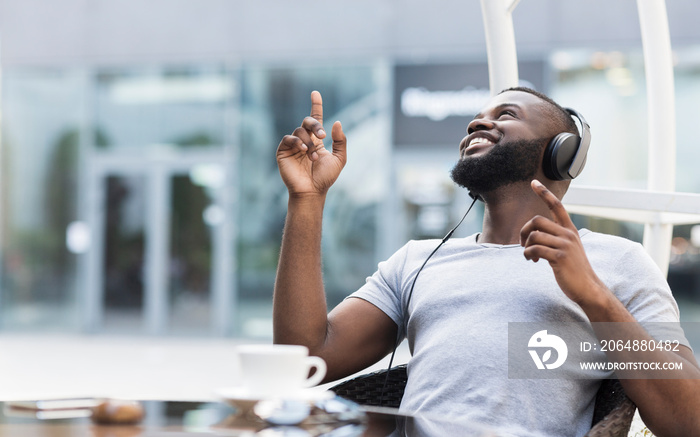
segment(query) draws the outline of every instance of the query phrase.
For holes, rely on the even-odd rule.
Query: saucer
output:
[[[250,411],[259,401],[266,400],[291,400],[305,402],[311,404],[320,401],[331,399],[336,396],[333,392],[325,390],[311,389],[301,389],[293,393],[255,393],[244,387],[240,386],[220,388],[216,393],[219,398],[235,408],[242,411]]]

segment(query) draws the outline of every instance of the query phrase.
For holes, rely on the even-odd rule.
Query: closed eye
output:
[[[504,110],[499,113],[499,119],[503,117],[504,116],[510,116],[515,118],[516,116],[516,115],[513,111],[509,110]]]

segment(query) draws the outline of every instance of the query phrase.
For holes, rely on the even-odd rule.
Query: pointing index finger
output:
[[[552,214],[555,222],[566,227],[575,227],[562,203],[549,189],[536,179],[531,182],[531,186],[533,190],[548,207]]]
[[[313,91],[311,94],[311,111],[310,116],[317,120],[322,124],[323,122],[323,107],[321,94],[317,91]]]

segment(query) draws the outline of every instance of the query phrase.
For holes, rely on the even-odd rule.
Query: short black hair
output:
[[[535,96],[549,104],[545,110],[551,117],[549,118],[556,121],[558,125],[553,127],[563,132],[568,132],[574,134],[579,135],[578,129],[570,113],[556,102],[546,95],[533,89],[519,86],[520,87],[513,87],[502,90],[499,94],[500,94],[510,91],[526,92]]]

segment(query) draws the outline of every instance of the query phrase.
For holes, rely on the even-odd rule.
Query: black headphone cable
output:
[[[427,263],[440,247],[451,238],[456,229],[460,226],[467,216],[476,202],[480,198],[477,196],[472,196],[473,200],[469,208],[457,224],[445,236],[425,260],[419,269],[415,276],[407,298],[404,310],[404,318],[407,318],[409,306],[411,300],[416,282],[419,275]],[[379,406],[383,405],[385,391],[397,349],[402,340],[400,329],[397,335],[397,339],[390,358],[389,364],[386,371],[386,374],[380,395]],[[406,323],[406,330],[407,328],[407,321]]]

